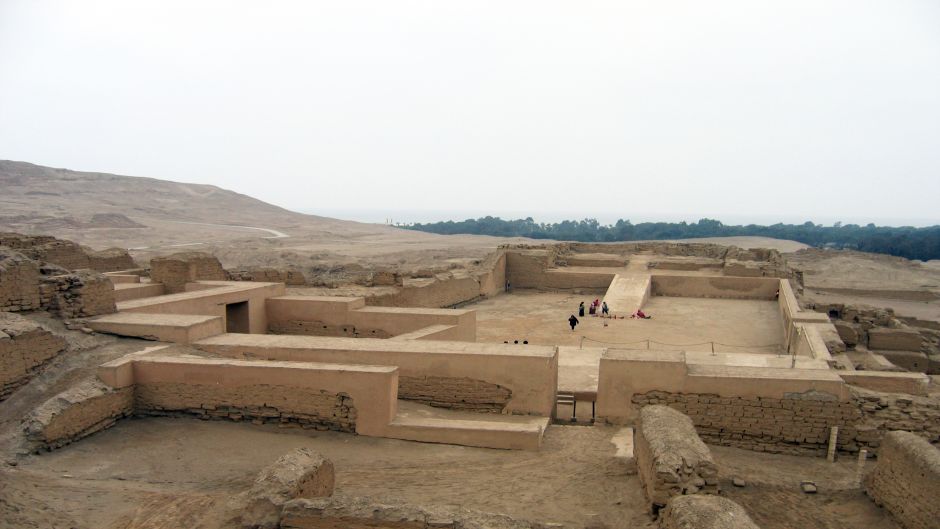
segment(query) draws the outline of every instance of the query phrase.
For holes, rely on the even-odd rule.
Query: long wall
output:
[[[68,347],[65,340],[41,328],[38,324],[12,313],[0,312],[0,401],[4,400],[16,389],[26,383],[41,370],[43,366]]]
[[[652,296],[668,296],[710,298],[773,300],[781,282],[777,278],[748,277],[702,276],[652,275]]]
[[[385,307],[365,307],[365,298],[338,297],[281,296],[268,299],[266,306],[269,328],[273,333],[321,336],[337,336],[386,338],[414,332],[437,325],[445,325],[451,328],[447,334],[450,339],[474,341],[476,337],[475,311],[470,310]]]
[[[901,524],[905,529],[926,529],[935,528],[940,522],[940,504],[937,500],[940,496],[940,451],[919,437],[908,432],[896,431],[886,434],[880,451],[876,468],[865,477],[864,486],[867,494],[878,504],[890,512]]]
[[[212,353],[234,358],[395,366],[399,368],[399,398],[428,402],[436,406],[550,416],[554,408],[558,369],[558,353],[555,347],[435,341],[412,341],[294,336],[228,334],[208,338],[196,343],[195,347]]]

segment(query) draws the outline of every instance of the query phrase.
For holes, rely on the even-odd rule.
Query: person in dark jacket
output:
[[[578,310],[578,314],[580,317],[584,317],[584,309],[585,311],[584,305],[584,301],[580,302]]]
[[[576,326],[579,322],[579,320],[572,314],[569,318],[568,320],[571,327],[571,330],[574,331]]]

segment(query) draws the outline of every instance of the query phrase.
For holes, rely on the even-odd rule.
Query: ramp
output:
[[[647,274],[633,274],[627,275],[617,274],[612,281],[603,299],[607,304],[612,315],[625,316],[632,314],[642,307],[649,297],[651,292],[651,276]]]

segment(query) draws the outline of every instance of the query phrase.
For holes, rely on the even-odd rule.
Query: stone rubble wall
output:
[[[689,495],[675,497],[669,501],[667,506],[661,513],[659,520],[660,529],[759,529],[742,506],[727,498],[711,495]]]
[[[0,401],[4,400],[15,390],[29,381],[52,359],[67,348],[65,340],[45,330],[38,324],[12,313],[0,312]]]
[[[666,405],[689,416],[702,439],[710,444],[734,447],[763,452],[820,456],[826,453],[831,426],[839,427],[837,446],[839,451],[856,452],[863,447],[876,454],[883,436],[890,430],[912,431],[932,443],[940,443],[940,403],[936,399],[878,392],[852,387],[853,399],[848,402],[839,402],[823,394],[794,394],[792,398],[781,399],[765,398],[732,398],[706,394],[686,394],[657,391],[634,395],[633,401],[637,406]]]
[[[64,319],[89,317],[117,312],[113,285],[107,277],[99,273],[83,270],[71,274],[43,277],[39,287],[41,294],[43,308],[55,314]]]
[[[479,412],[501,413],[512,398],[512,391],[502,386],[475,379],[450,377],[430,376],[403,376],[399,375],[398,399],[416,401],[434,407]]]
[[[154,384],[136,384],[134,394],[134,411],[137,415],[160,416],[190,416],[207,420],[219,420],[250,421],[257,424],[265,423],[291,425],[320,430],[355,432],[356,412],[352,398],[344,394],[335,394],[299,387],[265,385],[261,384],[231,387],[173,383],[158,383]]]
[[[940,473],[940,450],[928,443],[923,439],[911,433],[896,431],[885,435],[876,466],[864,479],[864,489],[875,503],[889,511],[905,529],[935,529],[940,523]]]
[[[719,490],[717,478],[718,470],[709,449],[697,434],[691,419],[672,408],[660,405],[651,405],[641,409],[639,424],[635,431],[635,454],[638,473],[649,503],[651,512],[656,513],[675,496],[693,494],[717,494]]]
[[[40,273],[39,264],[20,253],[7,248],[0,247],[0,310],[10,312],[37,310],[41,309],[41,298],[39,290]]]
[[[28,440],[37,451],[41,449],[52,450],[66,445],[110,427],[120,419],[130,415],[133,410],[133,395],[132,388],[113,389],[96,380],[84,382],[61,393],[41,405],[29,415],[26,421],[25,428]]]

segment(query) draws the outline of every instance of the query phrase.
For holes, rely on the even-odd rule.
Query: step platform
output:
[[[223,320],[220,316],[200,315],[156,314],[122,312],[99,317],[89,321],[88,326],[92,329],[99,332],[158,341],[188,344],[209,337],[221,334],[225,331]]]
[[[431,407],[400,400],[398,412],[387,428],[386,437],[405,440],[488,448],[526,450],[539,450],[545,432],[549,425],[550,419],[546,417],[532,416],[491,414],[455,411]]]
[[[158,296],[165,294],[165,289],[163,283],[118,283],[114,285],[114,297],[116,302],[120,302]]]

